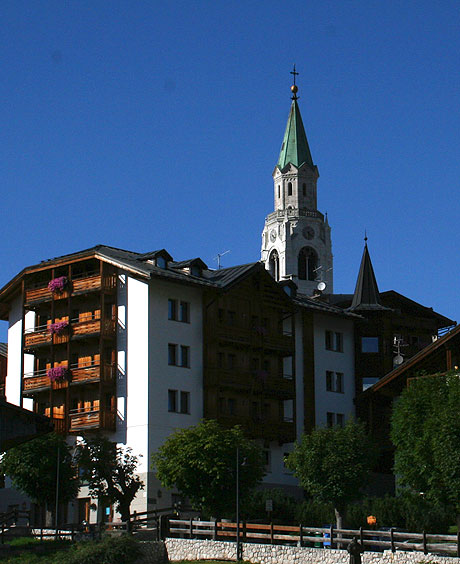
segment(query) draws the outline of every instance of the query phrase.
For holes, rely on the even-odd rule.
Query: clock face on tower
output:
[[[277,234],[275,229],[272,229],[270,233],[270,239],[273,243],[276,240]]]
[[[305,239],[310,240],[311,240],[314,238],[315,234],[314,229],[310,226],[308,226],[303,229],[302,233]]]

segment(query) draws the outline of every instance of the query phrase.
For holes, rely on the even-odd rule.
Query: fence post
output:
[[[190,518],[189,529],[189,533],[190,539],[193,539],[193,518]]]
[[[43,527],[42,525],[40,532],[40,542],[43,542]]]
[[[213,540],[217,540],[218,533],[217,520],[216,518],[214,521],[213,538]]]
[[[423,551],[425,555],[428,554],[427,547],[427,542],[426,533],[424,529],[423,534]]]
[[[2,546],[4,543],[4,534],[5,524],[6,523],[2,522],[1,540],[1,542]]]
[[[270,543],[273,544],[274,540],[274,531],[273,522],[271,522],[270,525]]]
[[[243,537],[243,542],[246,542],[247,540],[247,523],[245,519],[243,522],[242,528],[243,527],[242,535]]]
[[[303,531],[302,524],[300,524],[299,527],[299,542],[301,548],[303,545]]]
[[[74,539],[74,525],[72,522],[71,529],[71,540],[73,543]]]
[[[396,551],[394,543],[394,528],[390,528],[390,532],[391,550],[393,554]]]
[[[364,550],[364,538],[362,525],[359,529],[360,542]]]
[[[334,548],[333,539],[333,535],[334,529],[332,525],[330,527],[330,545],[332,550]]]
[[[457,533],[457,557],[460,557],[460,529]]]

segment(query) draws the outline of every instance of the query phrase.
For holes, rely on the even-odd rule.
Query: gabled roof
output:
[[[255,262],[253,263],[249,263],[242,265],[214,270],[209,270],[202,274],[210,281],[222,288],[226,288],[230,286],[243,278],[253,271],[261,270],[265,270],[261,262]]]
[[[363,253],[352,303],[350,307],[350,311],[369,310],[388,310],[381,302],[378,287],[373,268],[368,249],[366,240]]]
[[[277,166],[282,170],[290,163],[299,168],[304,164],[308,164],[312,169],[314,166],[307,139],[300,112],[298,105],[297,100],[293,99],[291,106],[287,124],[280,153]]]
[[[298,294],[293,300],[296,304],[304,308],[310,309],[319,313],[332,314],[338,316],[345,317],[353,319],[361,319],[361,316],[333,305],[320,299],[315,299],[302,294]]]
[[[402,378],[406,372],[417,369],[417,365],[420,364],[429,357],[441,349],[447,348],[447,344],[460,334],[460,325],[458,325],[448,333],[431,343],[402,364],[398,366],[384,376],[374,384],[365,390],[363,394],[370,394],[378,391],[399,378]],[[434,372],[442,372],[446,368],[440,367]]]

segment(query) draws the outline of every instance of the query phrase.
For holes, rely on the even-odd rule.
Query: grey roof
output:
[[[203,273],[208,279],[220,287],[226,287],[237,281],[242,276],[247,274],[252,270],[261,269],[265,270],[259,262],[250,263],[211,271],[209,270]]]
[[[0,355],[7,357],[8,350],[8,346],[7,343],[0,342]]]
[[[329,303],[325,302],[320,299],[315,299],[302,294],[298,294],[293,300],[296,304],[308,309],[324,313],[330,314],[337,315],[350,318],[357,319],[361,318],[361,316],[333,305]]]

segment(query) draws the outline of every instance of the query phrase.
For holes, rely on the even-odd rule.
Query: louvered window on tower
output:
[[[316,281],[316,270],[318,266],[318,258],[317,254],[313,248],[309,247],[305,247],[300,250],[298,257],[298,279],[303,280]]]

